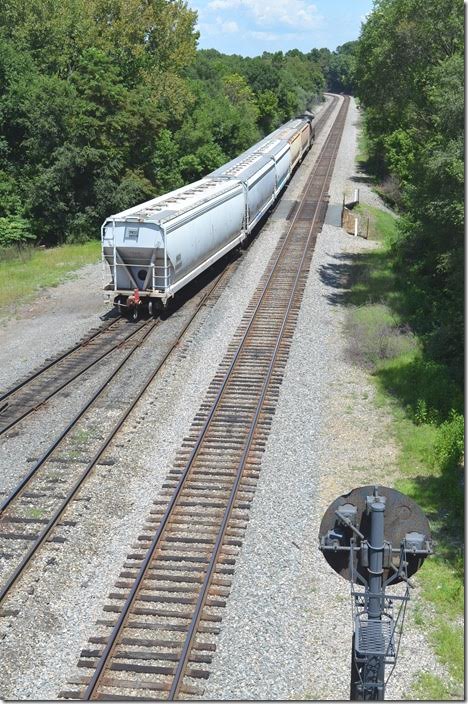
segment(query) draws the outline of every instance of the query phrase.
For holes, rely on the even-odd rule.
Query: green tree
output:
[[[14,246],[19,249],[29,241],[34,240],[34,235],[31,233],[28,221],[18,216],[13,216],[9,217],[0,217],[0,247],[10,247]]]
[[[267,91],[260,92],[257,97],[257,105],[259,114],[257,122],[263,134],[267,134],[280,124],[279,109],[278,99],[275,93],[270,90],[265,90]]]
[[[451,0],[378,0],[362,31],[357,50],[356,88],[366,111],[366,125],[374,167],[380,174],[391,173],[399,185],[403,210],[400,240],[396,246],[402,272],[414,285],[415,317],[429,354],[451,365],[459,376],[463,368],[463,260],[464,238],[463,218],[464,200],[463,176],[464,164],[464,78],[463,69],[464,21],[462,4]]]
[[[351,41],[340,46],[330,55],[327,70],[327,86],[330,91],[350,94],[354,93],[356,65],[356,54],[358,43],[357,41]]]
[[[0,204],[0,216],[22,226],[40,241],[49,244],[98,236],[101,221],[109,214],[203,176],[247,148],[279,124],[305,108],[323,88],[322,53],[317,57],[299,51],[266,53],[258,57],[228,56],[214,50],[197,51],[196,13],[182,0],[63,0],[4,0],[0,6]]]

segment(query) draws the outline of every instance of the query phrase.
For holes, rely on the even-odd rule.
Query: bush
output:
[[[460,414],[452,411],[450,419],[444,422],[440,427],[434,450],[437,461],[442,470],[451,468],[455,468],[459,466],[463,457],[464,451],[464,417]]]
[[[442,493],[447,505],[450,506],[450,510],[455,522],[460,524],[460,533],[464,518],[463,464],[464,448],[464,417],[460,414],[452,411],[451,417],[439,427],[434,446],[434,461],[443,479],[443,488]]]
[[[30,230],[30,225],[28,221],[20,216],[11,216],[7,217],[0,217],[0,248],[9,248],[14,246],[19,249],[29,242],[35,239]]]
[[[416,424],[427,423],[433,423],[440,424],[452,417],[452,408],[459,412],[462,407],[462,398],[458,388],[451,378],[449,371],[444,365],[426,359],[419,354],[413,354],[388,363],[378,370],[377,374],[380,382],[386,391],[399,400],[405,409],[407,414]]]
[[[351,359],[367,370],[374,372],[380,367],[383,361],[390,360],[410,352],[414,349],[417,343],[412,333],[407,327],[399,325],[389,308],[382,304],[370,304],[368,305],[354,307],[349,314],[347,324],[348,353]]]

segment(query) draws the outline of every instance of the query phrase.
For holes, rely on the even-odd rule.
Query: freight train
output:
[[[239,156],[198,181],[108,217],[101,228],[103,264],[110,268],[111,280],[104,288],[107,301],[121,310],[127,310],[135,320],[142,306],[146,306],[151,315],[164,306],[181,289],[224,255],[244,241],[275,202],[315,139],[314,115],[307,112],[283,125]]]

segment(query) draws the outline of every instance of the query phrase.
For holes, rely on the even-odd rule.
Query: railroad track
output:
[[[159,319],[133,324],[120,317],[92,332],[77,345],[51,360],[2,396],[2,400],[9,399],[11,412],[5,416],[0,415],[0,434],[79,377],[92,366],[115,350],[120,348],[122,355],[120,361],[81,409],[75,415],[44,454],[34,462],[32,466],[13,490],[0,504],[0,604],[4,600],[44,541],[65,542],[65,537],[53,534],[57,527],[71,525],[62,519],[66,508],[76,496],[89,475],[99,464],[106,465],[104,455],[116,434],[161,366],[151,373],[141,389],[125,399],[117,421],[113,423],[102,440],[102,427],[91,414],[96,406],[102,403],[109,388],[132,357],[160,323]],[[199,307],[217,290],[219,295],[228,278],[232,265],[210,285],[200,300]],[[32,400],[33,393],[37,396],[34,406]],[[177,339],[170,351],[179,343]],[[192,322],[195,312],[188,324]]]
[[[93,330],[76,345],[62,352],[54,358],[48,360],[31,374],[0,395],[0,436],[10,430],[31,413],[37,410],[45,403],[81,376],[99,362],[113,353],[139,333],[145,325],[144,321],[134,325],[124,318],[120,317]],[[319,132],[334,108],[338,98],[334,97],[329,106],[320,113],[316,121],[316,128]]]
[[[28,415],[37,409],[99,362],[121,347],[140,333],[145,324],[144,322],[133,324],[124,318],[120,317],[92,331],[75,346],[46,361],[44,365],[37,369],[29,376],[19,382],[0,396],[0,435],[4,434]]]
[[[150,334],[162,323],[159,319],[147,321],[138,326],[138,335],[126,342],[127,348],[117,367],[72,420],[43,456],[39,458],[10,494],[0,504],[0,606],[45,541],[63,543],[66,539],[57,529],[75,525],[64,519],[64,515],[71,502],[76,499],[86,480],[98,466],[112,464],[106,455],[114,439],[161,368],[178,345],[185,332],[203,307],[208,303],[213,304],[221,294],[232,271],[238,265],[234,260],[199,292],[195,302],[195,309],[159,361],[140,384],[132,380],[132,388],[129,394],[127,383],[125,394],[118,403],[113,398],[111,405],[114,413],[105,425],[102,421],[102,415],[99,411],[112,382],[119,382],[119,374],[125,370],[130,359],[145,342],[150,340]],[[15,614],[3,609],[0,614],[6,616]],[[96,422],[96,412],[99,412],[99,423]]]
[[[329,104],[325,109],[321,110],[318,116],[315,120],[315,126],[316,132],[320,132],[323,127],[327,121],[333,111],[334,110],[339,99],[338,96],[333,95],[331,100]]]
[[[286,235],[282,237],[227,351],[164,485],[161,498],[156,501],[136,544],[129,555],[105,609],[108,617],[98,621],[99,631],[82,653],[78,664],[86,673],[69,684],[73,688],[61,693],[61,697],[91,699],[177,699],[203,696],[203,682],[208,676],[237,557],[248,522],[248,513],[259,475],[262,454],[268,437],[308,274],[317,235],[322,226],[327,207],[327,194],[350,99],[345,98],[306,185],[300,205]]]

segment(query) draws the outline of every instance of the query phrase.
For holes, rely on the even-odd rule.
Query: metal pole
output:
[[[350,581],[354,628],[351,658],[350,697],[352,701],[384,700],[386,664],[393,671],[396,662],[408,595],[408,586],[412,586],[408,578],[418,570],[423,561],[431,552],[430,528],[426,518],[419,507],[407,497],[388,487],[366,486],[357,488],[339,497],[330,506],[323,517],[319,533],[320,547],[330,566],[339,574]],[[406,581],[407,589],[403,596],[386,597],[386,587]],[[401,510],[404,506],[405,524],[401,525]],[[395,603],[399,606],[394,617]],[[411,531],[408,523],[408,514],[411,521]],[[343,560],[347,553],[349,561]]]
[[[368,615],[369,621],[381,621],[384,595],[383,590],[383,564],[384,542],[384,522],[385,502],[378,496],[368,498],[368,507],[370,511],[370,528],[368,582],[369,586],[368,597]],[[366,680],[375,683],[371,690],[363,694],[365,699],[384,700],[385,666],[385,656],[371,656],[366,664]]]
[[[114,287],[114,291],[118,290],[117,289],[117,255],[115,237],[115,220],[112,220],[112,227],[113,249],[113,269]]]
[[[375,619],[380,620],[382,612],[382,586],[383,564],[384,536],[384,521],[385,503],[380,500],[380,497],[375,497],[375,500],[371,501],[369,506],[371,515],[369,554],[369,605],[368,607],[369,619]]]
[[[165,296],[167,293],[168,284],[167,263],[167,233],[165,227],[162,232],[163,236],[164,250],[164,292]]]

